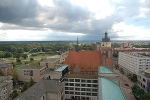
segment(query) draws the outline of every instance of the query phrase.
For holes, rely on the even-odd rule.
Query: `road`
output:
[[[132,90],[131,87],[135,84],[129,80],[126,75],[122,75],[119,71],[120,70],[115,70],[114,68],[114,72],[118,74],[120,78],[120,85],[123,92],[127,100],[136,100],[133,94],[132,95]],[[124,85],[126,84],[130,85],[128,86]]]

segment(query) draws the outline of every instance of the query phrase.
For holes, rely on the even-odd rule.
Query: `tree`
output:
[[[112,56],[117,58],[118,57],[118,53],[116,52],[115,52],[112,54],[114,55]]]
[[[26,82],[25,81],[22,89],[21,92],[23,92],[27,90],[28,88],[28,83]]]
[[[13,86],[15,86],[18,80],[18,76],[16,71],[13,71],[12,75],[13,79],[12,78],[13,82]]]
[[[119,65],[117,63],[115,66],[116,69],[119,69]]]
[[[21,60],[18,58],[17,57],[16,62],[21,63]]]
[[[4,75],[1,69],[0,70],[0,76],[4,76]]]
[[[131,78],[131,79],[133,82],[137,82],[137,75],[135,74],[133,74]]]
[[[150,100],[150,92],[146,93],[139,99],[142,100]]]
[[[9,96],[13,99],[15,98],[19,95],[17,91],[18,90],[14,90],[12,94]]]
[[[34,61],[34,59],[32,58],[30,58],[30,61]]]
[[[28,57],[27,54],[23,54],[22,57],[25,59]]]
[[[35,84],[34,80],[31,78],[29,83],[29,87],[30,87]]]
[[[143,89],[139,89],[141,88],[136,85],[135,84],[132,88],[132,92],[136,98],[140,99],[145,93]]]

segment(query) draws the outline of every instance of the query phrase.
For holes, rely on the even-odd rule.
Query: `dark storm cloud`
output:
[[[18,24],[25,18],[34,18],[32,17],[36,16],[38,7],[39,6],[37,1],[35,0],[0,0],[0,22],[7,23],[11,23]]]
[[[56,32],[55,35],[58,32],[75,33],[79,33],[88,34],[84,37],[86,38],[90,37],[94,38],[101,37],[107,29],[109,34],[110,32],[110,37],[111,37],[115,38],[120,36],[116,35],[117,31],[111,30],[112,26],[116,23],[122,22],[129,18],[137,16],[141,13],[139,8],[144,7],[149,8],[150,2],[150,1],[147,1],[147,3],[140,3],[140,1],[134,0],[123,0],[117,3],[111,2],[111,4],[114,8],[114,10],[113,14],[105,17],[106,18],[96,19],[95,17],[95,13],[90,11],[90,10],[85,7],[78,6],[71,3],[70,0],[53,0],[54,6],[48,7],[43,6],[43,7],[39,4],[37,0],[0,0],[0,22],[5,23],[4,25],[0,27],[0,29],[5,30],[10,29],[35,30],[52,30]],[[150,14],[149,12],[145,12],[146,16],[149,16]]]

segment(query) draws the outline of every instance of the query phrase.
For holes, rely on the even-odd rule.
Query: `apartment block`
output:
[[[137,78],[138,80],[138,86],[144,90],[146,92],[150,92],[150,69],[147,69],[147,70],[140,72],[139,73]]]
[[[28,89],[24,92],[14,99],[15,100],[65,100],[64,95],[65,97],[64,90],[64,83],[62,83],[56,80],[42,80],[44,79],[41,80]]]
[[[60,59],[58,58],[49,58],[51,59],[47,59],[41,62],[40,61],[40,66],[45,66],[47,70],[48,69],[55,69],[58,63],[59,65],[60,63]]]
[[[150,69],[150,57],[142,55],[142,53],[130,52],[119,52],[119,54],[118,63],[120,68],[124,68],[122,69],[127,73],[125,74],[130,74],[128,73],[139,75],[137,74],[141,71],[145,71],[146,69]]]
[[[83,100],[97,100],[98,90],[98,76],[96,75],[85,75],[73,74],[69,74],[67,75],[66,75],[64,80],[65,84],[65,98],[68,99]]]
[[[4,73],[2,74],[6,76],[12,74],[13,70],[13,66],[9,64],[7,64],[1,63],[0,66],[0,70]]]
[[[0,76],[0,100],[8,100],[13,88],[13,81],[11,79],[13,78],[10,76]]]
[[[45,68],[46,67],[38,66],[34,66],[27,65],[23,66],[19,68],[18,67],[17,73],[18,71],[18,80],[20,81],[24,81],[29,82],[31,78],[36,82],[37,82],[44,78]]]

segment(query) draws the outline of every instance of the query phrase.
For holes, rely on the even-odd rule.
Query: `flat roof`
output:
[[[113,73],[113,71],[112,70],[108,68],[103,66],[99,66],[99,73]]]
[[[67,67],[69,66],[67,65],[60,65],[57,67],[58,68],[54,70],[56,71],[62,71]]]
[[[65,78],[79,78],[92,79],[98,79],[98,76],[96,75],[89,75],[77,74],[69,74],[65,75]]]
[[[25,65],[26,66],[22,66],[19,68],[17,69],[41,69],[45,67],[41,66],[37,66]]]
[[[43,62],[55,62],[59,60],[59,58],[51,58],[47,59],[42,61]]]
[[[119,85],[116,83],[106,78],[101,78],[102,92],[102,100],[126,100]]]

